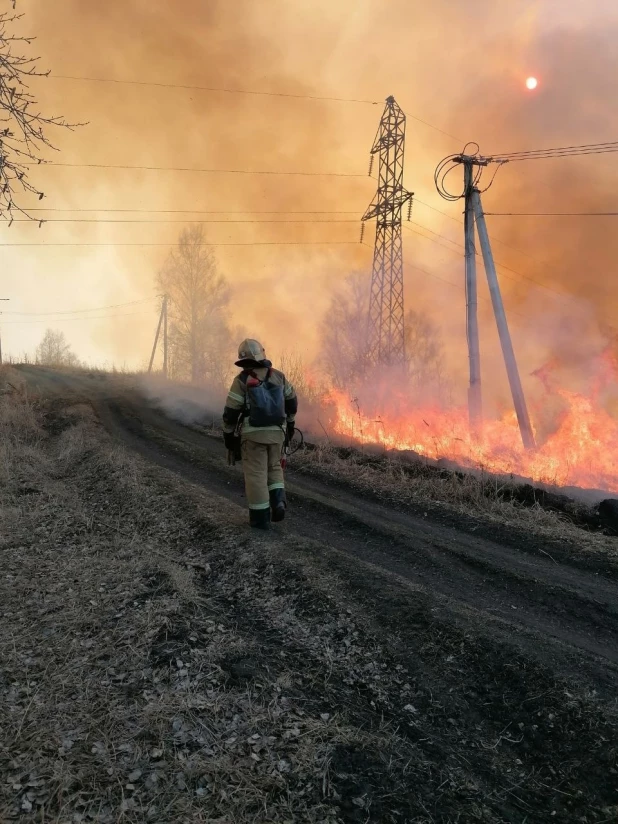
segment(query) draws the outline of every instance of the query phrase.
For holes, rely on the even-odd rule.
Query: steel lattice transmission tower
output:
[[[390,365],[405,363],[403,271],[401,225],[401,209],[407,201],[411,210],[413,193],[406,191],[403,186],[404,151],[406,117],[392,95],[387,100],[371,152],[370,175],[375,154],[379,155],[378,189],[362,220],[376,219],[376,235],[373,262],[367,336],[368,356],[372,362]]]

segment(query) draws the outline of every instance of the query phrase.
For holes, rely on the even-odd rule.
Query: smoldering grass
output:
[[[342,457],[341,450],[331,444],[319,444],[313,449],[295,454],[295,469],[336,484],[341,483],[360,492],[365,492],[387,504],[437,507],[464,515],[526,530],[543,537],[577,542],[591,549],[605,548],[615,553],[615,541],[604,535],[585,531],[573,523],[566,514],[544,508],[538,501],[531,506],[521,504],[511,492],[516,486],[494,477],[427,467],[422,461],[411,462],[391,454],[377,457],[348,449]],[[575,503],[573,514],[577,514],[578,507]]]

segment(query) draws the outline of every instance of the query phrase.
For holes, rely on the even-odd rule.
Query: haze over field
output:
[[[432,174],[438,160],[474,139],[488,152],[610,140],[616,133],[616,116],[607,104],[616,94],[618,12],[612,3],[478,2],[461,7],[445,0],[431,5],[405,2],[209,2],[108,2],[105,9],[71,0],[51,5],[24,0],[22,29],[39,37],[34,49],[53,75],[32,84],[44,107],[89,125],[57,137],[58,162],[274,171],[333,172],[361,177],[262,175],[60,167],[32,170],[37,182],[46,192],[45,206],[58,209],[222,210],[244,214],[195,215],[200,220],[314,220],[318,223],[206,223],[207,238],[214,243],[314,243],[321,245],[224,246],[217,249],[220,268],[234,287],[233,320],[264,340],[271,353],[294,348],[310,362],[318,353],[318,322],[326,312],[332,290],[350,271],[370,267],[372,249],[359,245],[359,218],[373,195],[376,182],[366,177],[368,154],[386,95],[393,94],[408,116],[405,183],[417,196],[412,223],[404,232],[407,306],[429,313],[444,333],[448,370],[456,375],[457,400],[463,400],[465,383],[463,264],[461,244],[460,204],[445,204],[434,191]],[[494,244],[496,258],[518,272],[503,271],[501,278],[523,376],[557,356],[570,366],[560,380],[578,385],[591,357],[604,346],[615,313],[618,287],[609,273],[616,257],[615,218],[489,218],[490,233],[511,245]],[[155,295],[154,276],[167,251],[164,246],[5,247],[3,265],[4,293],[11,298],[10,311],[44,312],[108,305]],[[506,166],[485,198],[486,211],[614,210],[616,161],[609,155]],[[80,356],[93,361],[140,366],[148,356],[156,319],[154,304],[134,307],[129,318],[82,321],[8,323],[26,318],[3,316],[5,348],[15,354],[33,350],[47,324],[62,328]],[[142,223],[49,223],[43,226],[20,224],[2,230],[5,241],[20,243],[173,243],[190,214],[46,212],[46,218],[146,220]],[[485,391],[501,402],[508,398],[490,307],[482,298],[480,308]],[[62,79],[58,75],[374,100],[374,105]],[[330,210],[347,214],[295,215],[290,212]],[[534,74],[540,84],[532,93],[524,80]],[[560,291],[543,290],[519,273]],[[247,214],[243,210],[274,211],[288,214]],[[373,228],[368,225],[364,242],[373,243]],[[416,116],[454,137],[414,120]]]

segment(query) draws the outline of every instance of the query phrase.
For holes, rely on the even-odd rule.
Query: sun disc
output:
[[[528,77],[526,81],[526,86],[529,90],[533,90],[537,87],[538,83],[537,79],[534,77]]]

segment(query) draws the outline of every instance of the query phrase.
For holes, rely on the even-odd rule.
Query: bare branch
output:
[[[28,81],[32,78],[48,77],[49,72],[38,69],[39,57],[29,57],[20,52],[31,46],[34,38],[13,34],[11,29],[24,15],[0,12],[0,218],[12,222],[16,212],[30,219],[40,221],[29,214],[26,206],[18,202],[24,196],[35,195],[40,201],[45,195],[29,178],[29,167],[44,164],[44,150],[56,150],[48,135],[48,131],[54,128],[72,129],[85,124],[68,122],[63,116],[45,114],[39,110],[36,99],[29,91]],[[16,0],[12,0],[12,8],[16,9]]]

